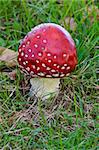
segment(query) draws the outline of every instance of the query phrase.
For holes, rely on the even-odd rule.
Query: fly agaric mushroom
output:
[[[75,44],[72,38],[68,32],[62,27],[59,25],[52,23],[45,23],[37,26],[32,29],[32,31],[27,34],[21,43],[18,50],[18,60],[20,69],[24,72],[32,77],[34,77],[29,81],[31,82],[33,94],[37,94],[37,97],[40,96],[48,98],[49,97],[49,93],[57,93],[59,88],[60,78],[67,76],[74,70],[77,63],[77,58]]]

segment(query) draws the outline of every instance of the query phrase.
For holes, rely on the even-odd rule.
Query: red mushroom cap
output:
[[[18,58],[19,66],[23,72],[30,74],[33,77],[38,77],[36,76],[45,77],[54,77],[58,78],[63,77],[69,75],[72,70],[74,70],[75,67],[77,63],[77,58],[75,44],[69,33],[62,27],[56,24],[52,23],[44,23],[46,24],[41,24],[32,29],[32,31],[27,34],[21,43],[18,50]]]

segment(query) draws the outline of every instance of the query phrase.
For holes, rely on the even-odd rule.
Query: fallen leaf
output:
[[[14,51],[7,48],[1,47],[0,48],[0,62],[4,62],[7,67],[12,67],[16,66],[17,62],[17,52]]]
[[[15,70],[13,70],[9,72],[7,71],[5,72],[4,70],[2,74],[5,75],[7,75],[10,79],[11,80],[15,80],[16,78],[17,71]]]
[[[11,80],[15,80],[16,78],[16,72],[17,74],[16,70],[13,70],[13,71],[9,73],[9,76]]]
[[[94,11],[96,14],[96,18],[98,22],[99,18],[99,11],[98,7],[94,5],[95,6],[89,5],[91,6],[86,7],[85,11],[83,13],[82,22],[85,22],[86,19],[89,19],[90,21],[90,25],[92,25],[94,23],[95,19]]]
[[[2,123],[2,117],[0,115],[0,123]]]
[[[99,86],[98,85],[94,88],[97,90],[99,90]]]
[[[77,24],[74,20],[74,18],[71,18],[70,21],[70,29],[73,31],[75,31],[77,26]]]
[[[94,5],[95,6],[90,5],[92,6],[86,7],[86,8],[89,16],[93,16],[93,12],[95,11],[97,16],[96,17],[99,17],[99,11],[98,7]],[[97,18],[97,19],[98,19],[99,18]]]
[[[70,27],[71,30],[74,31],[76,30],[77,24],[74,19],[73,17],[66,17],[65,20],[65,24]]]
[[[1,26],[0,25],[0,30],[5,30],[5,27]]]

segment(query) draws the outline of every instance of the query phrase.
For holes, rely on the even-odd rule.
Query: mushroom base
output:
[[[49,78],[34,78],[30,79],[31,86],[30,93],[31,96],[34,96],[42,98],[44,100],[50,98],[52,96],[54,96],[58,94],[59,92],[59,90],[60,78],[53,78],[55,79]]]

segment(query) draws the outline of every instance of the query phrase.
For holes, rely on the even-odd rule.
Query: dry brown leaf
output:
[[[2,120],[3,122],[1,115],[0,117],[0,123],[2,123]]]
[[[16,66],[17,62],[17,52],[14,51],[3,47],[0,47],[0,62],[4,62],[7,67],[12,67]]]
[[[91,6],[86,7],[85,11],[83,13],[82,22],[86,22],[85,21],[88,17],[90,21],[90,25],[92,25],[94,23],[95,19],[94,11],[96,14],[96,18],[98,22],[99,18],[99,10],[97,6],[95,6],[91,5]]]
[[[65,20],[66,25],[69,26],[72,31],[75,31],[77,26],[77,24],[74,19],[73,17],[66,17]]]
[[[90,23],[93,24],[95,20],[95,18],[93,14],[93,11],[95,11],[97,15],[96,16],[97,20],[99,20],[99,9],[95,6],[94,5],[94,10],[91,6],[87,8],[89,19],[90,19]]]
[[[94,88],[97,90],[99,90],[99,86],[98,85]]]
[[[5,30],[5,27],[1,26],[0,27],[1,30]]]
[[[11,71],[13,72],[9,72],[9,77],[11,80],[15,80],[16,78],[16,72],[17,74],[16,70]]]
[[[9,72],[5,71],[2,72],[3,75],[7,75],[10,79],[11,80],[15,80],[16,78],[17,71],[15,70],[13,70]]]

